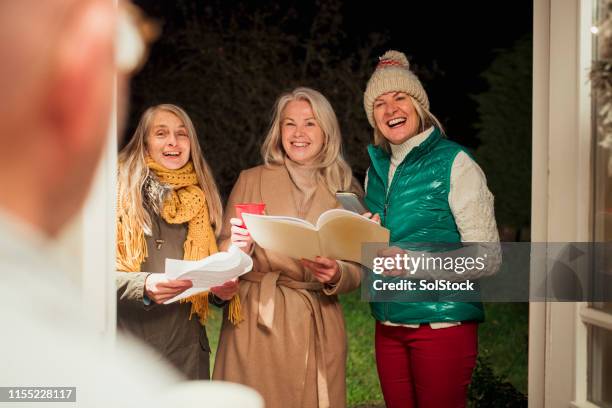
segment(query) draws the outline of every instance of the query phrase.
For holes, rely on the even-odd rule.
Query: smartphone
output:
[[[336,195],[337,200],[340,202],[344,209],[354,212],[361,215],[369,211],[366,206],[362,199],[359,198],[355,193],[349,192],[337,192]]]

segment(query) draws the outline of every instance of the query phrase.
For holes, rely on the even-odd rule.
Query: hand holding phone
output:
[[[369,211],[366,206],[364,202],[354,193],[350,192],[337,192],[336,197],[344,209],[354,212],[361,215]]]

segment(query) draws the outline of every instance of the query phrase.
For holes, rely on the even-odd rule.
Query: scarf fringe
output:
[[[231,300],[229,306],[228,313],[228,319],[233,325],[237,325],[245,319],[242,313],[240,298],[237,294]]]
[[[199,294],[180,300],[180,303],[184,303],[191,302],[191,307],[190,311],[189,320],[191,320],[194,314],[197,315],[200,323],[203,327],[207,323],[209,315],[209,303],[208,298],[209,292],[205,292],[200,294]]]
[[[194,315],[197,315],[199,321],[202,326],[205,326],[208,320],[210,313],[208,296],[210,292],[205,292],[179,301],[181,303],[191,302],[191,308],[189,318],[190,321]],[[235,295],[231,300],[228,309],[228,320],[235,326],[245,319],[242,314],[240,299],[238,295]]]

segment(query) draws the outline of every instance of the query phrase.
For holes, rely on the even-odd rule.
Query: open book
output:
[[[227,252],[218,252],[199,261],[190,261],[171,259],[166,259],[165,268],[165,277],[169,279],[192,280],[193,286],[180,294],[164,302],[166,304],[172,303],[180,299],[185,298],[210,289],[212,287],[219,286],[228,281],[248,272],[252,269],[253,263],[252,259],[238,248],[232,245]]]
[[[390,231],[377,223],[365,217],[343,209],[333,209],[322,213],[317,221],[316,226],[304,220],[292,217],[246,214],[242,215],[247,228],[253,239],[261,248],[272,250],[297,259],[303,258],[312,260],[317,256],[322,256],[334,259],[353,261],[362,264],[362,244],[369,242],[388,243],[390,235]]]

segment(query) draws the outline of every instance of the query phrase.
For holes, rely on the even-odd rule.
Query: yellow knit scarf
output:
[[[215,236],[211,223],[204,193],[198,185],[198,179],[191,161],[181,168],[176,170],[169,170],[147,157],[146,164],[155,174],[160,182],[173,188],[166,198],[160,214],[165,221],[171,224],[177,224],[188,223],[188,231],[184,246],[184,260],[199,260],[218,252]],[[125,211],[121,211],[123,203],[118,203],[117,238],[117,269],[129,272],[138,272],[147,254],[147,248],[143,230],[139,227],[135,228],[136,221],[127,219]],[[208,318],[208,291],[182,300],[180,302],[191,302],[190,320],[194,313],[198,315],[200,321],[203,326]],[[229,320],[236,325],[241,320],[240,305],[240,300],[237,294],[232,298],[229,308]]]

